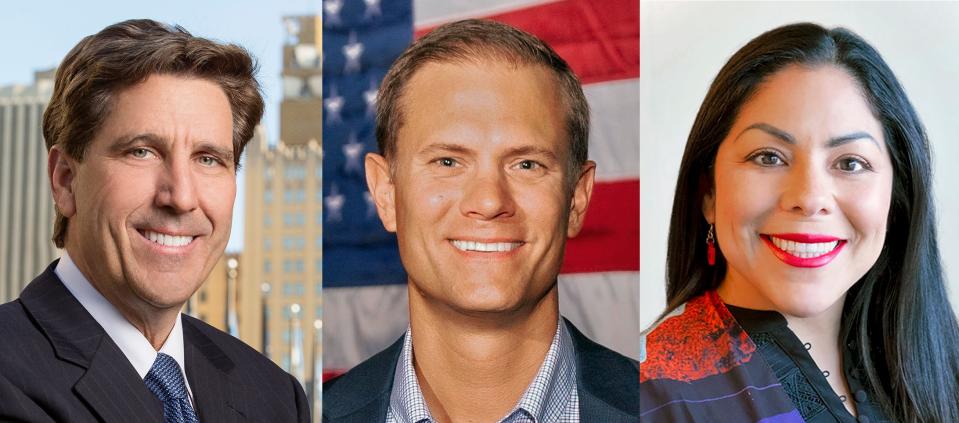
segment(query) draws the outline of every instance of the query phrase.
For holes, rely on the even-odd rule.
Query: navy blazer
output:
[[[564,319],[573,342],[576,356],[577,385],[581,422],[639,422],[639,369],[636,361],[621,355],[590,340],[568,321]],[[365,423],[385,421],[390,399],[395,369],[402,350],[404,338],[400,337],[394,344],[355,367],[345,374],[323,384],[323,422],[337,423],[360,422]]]
[[[54,272],[56,261],[25,288],[18,300],[0,306],[0,421],[59,422],[163,422],[162,404],[148,389],[130,362],[104,330],[67,289]],[[302,387],[294,378],[244,343],[194,318],[184,315],[182,324],[184,336],[185,372],[191,387],[200,422],[310,422],[309,406]]]

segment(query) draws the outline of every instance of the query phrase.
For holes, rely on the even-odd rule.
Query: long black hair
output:
[[[816,66],[831,65],[844,69],[858,82],[877,120],[881,123],[894,171],[892,194],[885,243],[876,264],[847,292],[841,323],[840,342],[854,345],[855,357],[865,367],[868,384],[882,407],[899,422],[959,422],[959,327],[947,297],[937,241],[932,186],[930,149],[924,127],[894,74],[876,50],[855,33],[843,28],[827,29],[809,22],[778,27],[757,37],[736,52],[716,76],[700,108],[688,138],[676,186],[668,240],[667,261],[667,312],[707,290],[716,289],[726,273],[726,262],[717,254],[715,267],[707,265],[706,239],[708,227],[702,212],[703,198],[712,188],[714,160],[742,105],[751,97],[758,85],[788,65]]]

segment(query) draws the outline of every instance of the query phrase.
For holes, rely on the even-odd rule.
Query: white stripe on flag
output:
[[[481,17],[556,1],[554,0],[414,0],[413,4],[415,27],[431,26],[463,19]]]
[[[638,341],[639,327],[638,297],[639,293],[639,272],[605,272],[560,275],[559,292],[561,315],[567,318],[585,334],[594,341],[627,356],[638,359],[639,355],[639,345]]]
[[[349,369],[387,347],[401,335],[408,328],[408,308],[407,285],[399,285],[329,288],[323,290],[324,309],[323,344],[323,365],[325,369]]]
[[[597,162],[597,180],[606,181],[629,179],[639,179],[639,79],[622,80],[589,84],[584,86],[584,92],[591,109],[591,123],[589,153],[590,158]]]

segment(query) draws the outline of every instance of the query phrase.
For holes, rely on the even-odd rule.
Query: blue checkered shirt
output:
[[[544,362],[518,402],[513,408],[499,423],[579,423],[579,404],[576,382],[575,354],[570,336],[565,324],[560,321]],[[412,340],[411,331],[407,329],[403,349],[394,374],[394,380],[390,398],[390,405],[386,417],[386,423],[436,423],[430,413],[417,380],[412,360]]]

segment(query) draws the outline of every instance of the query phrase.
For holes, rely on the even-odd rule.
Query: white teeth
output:
[[[151,241],[160,245],[174,247],[178,247],[185,246],[191,243],[194,237],[192,236],[179,236],[163,234],[151,231],[144,231],[143,233],[145,237]]]
[[[794,256],[802,258],[811,258],[821,256],[835,249],[840,241],[835,241],[819,243],[805,243],[786,240],[770,236],[770,240],[779,248]]]
[[[513,250],[523,243],[511,243],[507,242],[491,243],[486,243],[471,241],[451,240],[452,244],[458,249],[465,251],[492,252],[505,252]]]

